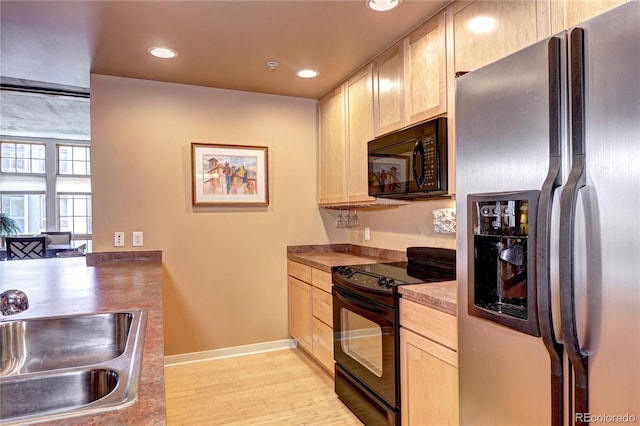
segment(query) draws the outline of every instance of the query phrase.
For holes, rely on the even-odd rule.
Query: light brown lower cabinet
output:
[[[315,317],[312,319],[313,337],[313,343],[312,354],[316,359],[325,369],[333,374],[334,366],[333,335],[333,329]]]
[[[289,306],[289,332],[291,336],[298,341],[298,345],[310,352],[312,348],[312,324],[311,320],[312,308],[311,287],[310,285],[289,275],[288,280]]]
[[[452,324],[456,324],[455,317],[413,302],[401,300],[400,312],[401,316],[400,344],[401,396],[402,426],[415,425],[458,425],[458,358],[456,350],[432,339],[434,334],[429,320],[440,321],[449,317]],[[447,325],[443,330],[440,323],[434,325],[441,330],[435,334],[447,342],[455,341],[453,334],[457,334],[455,329]],[[414,330],[404,327],[402,318],[423,318],[425,321],[411,323]],[[427,339],[426,334],[432,337]]]
[[[289,335],[298,341],[298,346],[310,355],[333,376],[334,372],[333,329],[333,313],[331,289],[331,273],[289,260],[288,264],[289,296]]]

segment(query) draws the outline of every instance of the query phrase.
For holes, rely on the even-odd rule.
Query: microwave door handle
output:
[[[561,88],[561,56],[562,52],[561,43],[564,41],[557,37],[552,37],[549,41],[548,49],[549,67],[549,161],[547,176],[542,186],[538,204],[536,241],[537,253],[536,277],[538,318],[541,336],[550,357],[551,365],[551,403],[552,409],[551,426],[561,426],[563,422],[563,380],[564,375],[563,366],[563,346],[558,341],[554,332],[552,317],[550,258],[551,226],[554,194],[561,183],[561,149],[560,144],[562,139]]]
[[[420,189],[424,185],[425,179],[425,168],[424,164],[426,155],[424,147],[422,143],[421,139],[418,139],[415,144],[413,152],[413,164],[412,166],[414,179]],[[420,156],[421,174],[419,175],[417,170],[418,162],[418,156]]]

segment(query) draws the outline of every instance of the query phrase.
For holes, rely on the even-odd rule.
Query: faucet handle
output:
[[[28,309],[29,307],[29,303],[27,295],[23,291],[15,289],[10,289],[0,294],[0,313],[5,316],[20,313]]]

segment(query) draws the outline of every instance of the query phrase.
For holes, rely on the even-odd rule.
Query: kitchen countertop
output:
[[[87,266],[84,257],[76,258],[41,259],[0,262],[0,289],[18,288],[28,295],[30,308],[26,311],[8,318],[16,320],[37,317],[143,308],[148,312],[138,399],[134,404],[125,408],[89,416],[80,416],[34,424],[53,425],[95,425],[99,424],[120,425],[166,425],[164,375],[164,352],[162,298],[162,267],[160,261],[150,261],[102,263],[97,266]]]
[[[406,261],[406,252],[345,244],[315,245],[293,246],[287,247],[287,258],[330,273],[333,266],[376,263],[381,262]],[[445,282],[400,286],[399,291],[402,297],[415,302],[441,311],[453,315],[457,315],[457,281],[452,281]]]
[[[406,252],[353,245],[349,244],[328,244],[326,245],[315,245],[293,246],[287,247],[287,255],[288,259],[331,273],[331,268],[335,266],[378,263],[383,262],[406,261]]]
[[[457,316],[457,281],[442,282],[422,284],[418,284],[399,287],[399,291],[403,299],[407,299],[420,304],[434,308],[448,314]]]

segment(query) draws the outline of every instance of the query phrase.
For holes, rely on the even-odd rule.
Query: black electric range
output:
[[[415,247],[407,249],[407,262],[386,262],[335,267],[332,271],[333,319],[335,371],[335,390],[341,401],[362,420],[363,424],[374,425],[400,426],[401,422],[400,403],[400,355],[399,294],[398,290],[400,286],[455,280],[455,251],[437,248]]]
[[[454,250],[435,248],[416,247],[407,249],[408,261],[398,262],[387,262],[334,267],[332,271],[333,284],[364,295],[369,295],[376,299],[387,298],[398,294],[398,286],[403,285],[419,284],[454,280],[456,266]],[[394,303],[391,299],[386,303]]]

